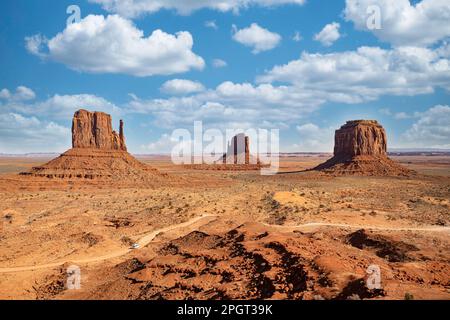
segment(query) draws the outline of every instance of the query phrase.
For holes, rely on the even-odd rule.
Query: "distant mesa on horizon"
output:
[[[226,152],[217,160],[212,161],[212,163],[205,163],[202,158],[203,163],[199,164],[186,164],[185,166],[190,169],[203,170],[212,170],[235,171],[246,171],[259,170],[267,165],[262,164],[258,156],[253,156],[250,152],[250,137],[245,135],[244,133],[240,133],[231,138],[231,139],[228,143]]]
[[[250,138],[243,133],[240,133],[232,138],[227,147],[227,152],[222,156],[222,160],[223,164],[241,164],[250,165]]]

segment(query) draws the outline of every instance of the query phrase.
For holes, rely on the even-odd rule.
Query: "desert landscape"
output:
[[[146,314],[182,319],[225,318],[285,319],[292,314],[302,316],[309,307],[316,317],[323,311],[342,309],[343,317],[390,314],[385,305],[401,305],[401,314],[437,311],[419,304],[389,302],[434,300],[448,308],[450,288],[450,0],[339,0],[335,1],[281,0],[4,0],[0,6],[0,303],[11,304],[13,315],[17,315],[19,299],[36,306],[52,305],[43,317],[77,311],[86,316],[86,309],[68,304],[93,305],[98,299],[102,318],[106,311],[128,317],[140,306]],[[359,313],[352,300],[384,302],[381,308],[363,306]],[[330,301],[334,308],[316,308],[316,300]]]
[[[111,130],[111,118],[108,114],[80,110],[73,115],[72,148],[60,156],[0,157],[0,299],[199,299],[204,300],[237,299],[341,300],[354,299],[450,299],[450,156],[446,154],[413,154],[388,157],[386,132],[376,121],[351,121],[336,130],[335,154],[281,154],[279,173],[272,176],[261,176],[258,166],[245,169],[246,163],[226,169],[226,164],[196,167],[174,165],[168,156],[133,156],[127,152],[122,121],[119,134]],[[81,287],[74,291],[67,288],[67,269],[75,264],[81,270]],[[371,265],[379,268],[381,287],[369,289],[367,282]]]

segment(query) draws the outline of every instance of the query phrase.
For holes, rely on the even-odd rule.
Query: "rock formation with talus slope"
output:
[[[186,168],[198,170],[212,170],[235,171],[245,171],[260,170],[264,167],[268,166],[261,163],[259,157],[253,156],[250,152],[250,138],[243,133],[240,133],[231,138],[227,145],[227,151],[217,159],[213,159],[212,163],[195,164],[191,165],[186,165]]]
[[[121,182],[144,183],[148,182],[152,184],[160,182],[166,179],[166,175],[160,173],[156,170],[145,164],[140,162],[127,152],[127,148],[125,142],[123,121],[121,119],[119,133],[112,130],[111,116],[102,112],[91,112],[84,110],[80,110],[74,113],[72,124],[72,149],[67,151],[57,158],[41,166],[32,168],[31,172],[21,173],[24,175],[54,179],[90,179],[113,180]]]
[[[352,174],[357,175],[382,175],[405,176],[412,172],[399,164],[391,160],[387,155],[387,136],[385,130],[377,121],[371,120],[356,120],[354,121],[349,121],[335,132],[335,140],[334,157],[313,169],[333,174],[340,175]]]

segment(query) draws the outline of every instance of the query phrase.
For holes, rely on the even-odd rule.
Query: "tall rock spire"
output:
[[[124,151],[127,151],[127,148],[125,143],[124,128],[123,130],[124,124],[124,123],[122,119],[120,121],[119,135],[120,143],[120,149]]]

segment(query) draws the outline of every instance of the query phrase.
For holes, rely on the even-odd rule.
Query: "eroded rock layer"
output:
[[[250,165],[250,154],[249,137],[245,136],[245,134],[238,134],[232,138],[230,143],[228,144],[227,151],[223,156],[222,159],[223,164],[241,164]]]
[[[339,231],[304,232],[285,232],[250,221],[228,231],[221,229],[213,232],[195,231],[159,245],[150,259],[145,255],[135,257],[102,272],[108,275],[108,280],[81,294],[77,299],[104,299],[173,300],[195,299],[204,300],[260,300],[264,299],[293,300],[402,299],[406,290],[414,288],[420,290],[433,286],[434,296],[445,296],[445,287],[450,272],[443,262],[421,261],[430,266],[418,274],[411,266],[412,261],[420,262],[421,250],[399,235],[388,236],[365,230]],[[381,287],[370,289],[367,285],[367,267],[374,264],[380,267],[384,276]]]
[[[123,128],[123,120],[120,121],[120,134],[112,130],[111,115],[101,112],[90,112],[86,110],[79,110],[74,115],[72,123],[72,148],[94,148],[106,150],[120,150],[125,151],[127,150],[124,137]]]
[[[335,138],[335,145],[334,152],[335,156],[344,159],[350,159],[354,157],[366,155],[378,157],[383,157],[387,156],[387,137],[384,129],[377,121],[363,120],[358,121],[350,121],[336,131]]]
[[[160,175],[157,170],[150,167],[140,162],[127,152],[123,151],[109,150],[104,150],[92,148],[74,148],[67,151],[60,156],[41,166],[33,168],[31,175],[48,178],[85,179],[99,179],[128,180],[132,179],[136,181],[146,180],[148,174],[156,175]]]
[[[80,179],[118,181],[118,182],[147,183],[153,184],[165,181],[168,177],[147,165],[140,162],[127,152],[123,128],[123,120],[120,121],[120,129],[119,133],[112,131],[111,116],[105,113],[99,112],[91,112],[84,110],[79,110],[74,114],[72,129],[72,140],[73,148],[67,151],[58,157],[43,165],[38,167],[34,167],[31,172],[21,173],[23,175],[53,179]]]
[[[335,132],[335,140],[334,157],[314,169],[333,174],[340,175],[352,174],[357,175],[383,175],[406,176],[412,172],[399,164],[391,160],[387,155],[387,136],[385,130],[377,121],[371,120],[357,120],[355,121],[349,121]]]

